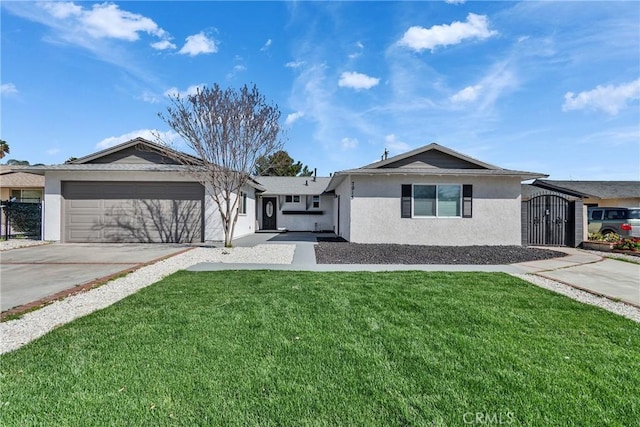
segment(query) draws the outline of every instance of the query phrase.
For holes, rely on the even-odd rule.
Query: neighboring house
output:
[[[337,234],[352,242],[442,245],[522,245],[521,196],[521,181],[547,176],[543,174],[505,169],[478,160],[436,144],[430,144],[424,147],[359,168],[334,173],[326,191],[335,193],[334,222]]]
[[[0,202],[5,202],[9,200],[31,203],[39,203],[43,200],[44,188],[44,176],[23,171],[24,166],[0,165]],[[5,228],[6,222],[4,209],[0,209],[0,235],[8,234],[12,235],[14,230]]]
[[[16,166],[0,165],[0,200],[4,201],[15,198],[16,201],[31,202],[40,202],[43,197],[44,183],[45,181],[43,176],[21,170],[25,166]]]
[[[316,231],[333,231],[351,242],[444,245],[518,245],[522,244],[521,181],[547,176],[539,173],[510,170],[491,165],[436,144],[430,145],[359,168],[337,172],[331,177],[255,177],[239,194],[239,217],[235,230],[234,239],[263,230]],[[141,138],[133,140],[62,165],[31,167],[30,172],[44,174],[44,239],[67,242],[108,242],[131,241],[179,242],[221,241],[223,237],[221,221],[210,190],[206,189],[187,172],[187,167],[163,155],[164,148]],[[198,159],[187,156],[188,161],[198,164]]]
[[[571,180],[567,181],[536,179],[532,184],[533,186],[581,198],[585,206],[635,207],[640,205],[640,181],[575,181]]]

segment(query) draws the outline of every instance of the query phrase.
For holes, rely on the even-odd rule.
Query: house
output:
[[[543,174],[506,169],[480,161],[437,144],[433,143],[415,150],[370,164],[360,168],[336,172],[331,179],[326,191],[335,193],[334,222],[337,234],[352,242],[363,243],[385,243],[439,245],[522,245],[521,196],[521,181],[547,176]]]
[[[559,192],[570,196],[581,197],[585,206],[595,206],[628,207],[640,206],[640,181],[576,181],[570,180],[566,181],[537,179],[531,184],[538,188]]]
[[[443,245],[520,245],[522,241],[521,198],[521,181],[547,176],[543,174],[505,169],[480,161],[437,144],[430,145],[359,168],[337,172],[330,177],[254,177],[238,196],[239,216],[234,235],[238,238],[259,231],[333,231],[347,240],[359,243],[389,243]],[[188,242],[219,241],[223,239],[222,224],[210,189],[197,182],[185,166],[166,156],[166,149],[141,138],[133,140],[62,165],[30,168],[31,172],[45,175],[44,208],[44,239],[67,242],[109,242],[132,241],[155,242]],[[187,160],[197,166],[199,159],[185,155]]]
[[[18,201],[29,202],[39,202],[43,199],[44,181],[44,176],[24,171],[22,166],[16,166],[0,165],[0,200],[8,200],[14,198]]]
[[[44,190],[44,176],[27,172],[23,170],[24,166],[18,166],[0,165],[0,199],[3,207],[5,201],[12,200],[27,203],[38,203],[42,201]],[[0,235],[7,233],[10,235],[14,232],[12,228],[7,226],[4,208],[0,211]]]

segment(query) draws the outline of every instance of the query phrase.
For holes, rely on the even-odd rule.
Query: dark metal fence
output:
[[[5,201],[0,201],[0,206],[2,213],[0,216],[0,236],[6,240],[10,238],[23,237],[37,239],[41,239],[42,225],[42,204],[39,200],[29,201],[22,201],[9,200]]]

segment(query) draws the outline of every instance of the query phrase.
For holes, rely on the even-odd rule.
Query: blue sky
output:
[[[466,1],[394,2],[166,2],[1,2],[1,138],[9,142],[12,153],[4,158],[49,164],[62,163],[71,156],[80,157],[157,129],[181,148],[183,144],[156,115],[168,107],[167,93],[188,93],[200,85],[219,84],[223,87],[255,83],[268,100],[279,105],[287,140],[285,148],[293,158],[318,169],[319,176],[377,161],[386,147],[393,155],[434,142],[502,167],[546,173],[553,179],[638,180],[640,171],[640,2],[478,2]]]

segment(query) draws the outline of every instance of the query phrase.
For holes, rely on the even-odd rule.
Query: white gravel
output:
[[[109,306],[118,301],[144,288],[179,270],[185,269],[199,262],[280,264],[292,264],[296,245],[291,244],[280,244],[276,245],[258,245],[254,247],[220,248],[196,248],[178,255],[139,269],[123,277],[109,282],[104,285],[53,303],[35,311],[27,313],[18,319],[0,323],[0,354],[14,350],[42,336],[55,328],[73,320]]]
[[[583,303],[593,305],[640,323],[640,309],[628,304],[621,302],[617,302],[607,298],[598,296],[552,280],[531,274],[511,274],[538,286],[566,296]]]
[[[11,239],[7,240],[0,240],[0,251],[4,251],[7,250],[20,248],[24,247],[41,245],[51,243],[49,242],[40,240],[22,239]]]

